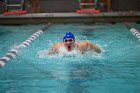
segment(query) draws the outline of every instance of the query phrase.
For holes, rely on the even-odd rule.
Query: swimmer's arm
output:
[[[56,54],[57,51],[55,49],[51,48],[48,52],[48,55],[51,55]]]
[[[95,44],[90,43],[91,48],[95,50],[97,53],[101,53],[101,49]]]
[[[61,43],[57,42],[59,43],[54,44],[50,50],[48,51],[48,55],[58,54],[58,48],[63,44]]]
[[[57,53],[57,50],[56,45],[57,44],[53,45],[51,49],[48,51],[48,55],[52,55]]]
[[[84,42],[80,43],[79,41],[78,45],[80,46],[78,46],[80,51],[82,52],[80,53],[84,53],[89,47],[92,51],[93,50],[98,53],[101,53],[101,50],[97,45],[90,42]]]

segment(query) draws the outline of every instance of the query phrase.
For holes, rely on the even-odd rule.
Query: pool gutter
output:
[[[88,13],[84,13],[80,14],[76,13],[31,13],[19,15],[8,15],[6,16],[2,14],[0,16],[0,24],[3,25],[12,25],[29,24],[42,24],[51,22],[54,23],[87,23],[106,22],[116,23],[117,22],[140,22],[140,12],[131,12],[133,13],[127,12],[112,12],[108,13],[107,12],[103,13],[95,14]]]

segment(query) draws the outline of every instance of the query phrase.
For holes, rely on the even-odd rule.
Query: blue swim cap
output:
[[[63,42],[66,38],[70,38],[74,40],[75,40],[75,39],[74,35],[70,32],[66,32],[66,33],[63,38]]]

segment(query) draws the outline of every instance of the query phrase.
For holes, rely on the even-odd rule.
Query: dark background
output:
[[[45,12],[49,13],[56,12],[75,12],[78,8],[79,10],[79,4],[78,0],[40,0],[41,12]],[[112,11],[140,11],[140,0],[111,0],[111,3]],[[5,11],[5,7],[3,2],[1,1],[3,0],[0,0],[0,13],[3,13]],[[29,0],[25,0],[26,2],[25,8],[29,11],[29,9],[30,5]]]

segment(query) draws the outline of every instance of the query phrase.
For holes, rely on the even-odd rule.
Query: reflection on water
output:
[[[74,64],[70,65],[73,69],[72,68],[69,72],[69,79],[70,77],[69,81],[66,86],[67,86],[67,92],[70,93],[75,93],[73,92],[78,93],[88,93],[88,90],[87,90],[90,86],[94,86],[93,85],[96,80],[103,78],[102,77],[101,73],[98,73],[97,69],[95,69],[95,66],[91,63],[92,64],[88,63],[90,64]],[[90,83],[91,81],[92,83],[92,84]]]

